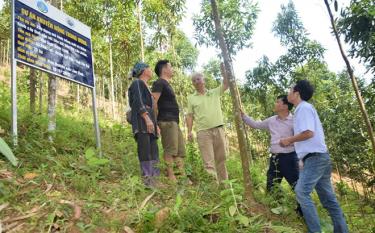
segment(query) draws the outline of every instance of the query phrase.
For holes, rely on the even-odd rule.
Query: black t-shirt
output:
[[[174,121],[179,122],[179,107],[177,103],[175,94],[169,82],[161,78],[160,78],[154,82],[152,88],[152,92],[161,93],[157,104],[158,106],[158,121]]]

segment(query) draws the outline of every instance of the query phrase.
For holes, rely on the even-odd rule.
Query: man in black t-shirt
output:
[[[183,160],[185,156],[185,142],[179,126],[179,108],[174,91],[169,82],[173,76],[173,69],[168,60],[159,60],[155,67],[155,72],[159,78],[153,83],[152,90],[152,94],[154,97],[157,107],[157,115],[158,125],[160,129],[163,149],[164,151],[164,158],[167,168],[167,175],[170,180],[176,181],[176,177],[173,168],[174,162],[178,166],[179,172],[182,176],[185,176],[184,164]]]

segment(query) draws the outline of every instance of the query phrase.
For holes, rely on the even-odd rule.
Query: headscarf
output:
[[[132,76],[136,78],[140,78],[139,77],[143,72],[143,71],[149,67],[149,65],[143,62],[137,62],[134,66],[132,70]]]

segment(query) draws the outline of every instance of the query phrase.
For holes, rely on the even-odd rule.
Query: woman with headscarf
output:
[[[138,158],[140,162],[140,166],[145,185],[149,187],[154,187],[156,184],[156,178],[160,173],[159,169],[157,166],[159,161],[157,141],[158,136],[156,119],[153,107],[154,101],[149,89],[147,83],[152,77],[153,72],[148,65],[142,62],[137,62],[133,68],[132,75],[135,79],[130,86],[128,91],[129,103],[131,110],[131,121],[133,134],[137,143]]]

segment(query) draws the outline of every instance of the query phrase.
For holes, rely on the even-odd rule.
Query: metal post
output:
[[[92,59],[92,63],[93,79],[93,87],[91,88],[92,92],[92,104],[94,120],[94,124],[96,140],[96,145],[97,149],[99,152],[99,157],[102,157],[101,142],[99,124],[98,115],[97,111],[96,94],[96,82],[95,71],[94,66],[95,68],[95,63],[93,53],[91,55]],[[90,46],[92,50],[92,42],[90,37]]]
[[[91,87],[92,93],[92,105],[93,109],[94,123],[96,139],[96,146],[99,151],[100,158],[101,156],[102,158],[101,143],[100,136],[100,132],[98,118],[97,110],[96,97],[96,90],[95,85],[92,89]]]
[[[12,95],[11,101],[12,121],[12,128],[11,126],[13,141],[13,146],[17,146],[18,142],[17,137],[17,92],[16,79],[17,81],[16,72],[16,67],[17,63],[15,59],[15,40],[14,36],[15,32],[15,27],[14,22],[15,22],[14,18],[15,4],[15,0],[12,0],[11,25],[12,24],[11,36],[12,40],[11,41],[12,45],[11,46],[12,49],[11,54],[12,52],[11,59],[11,97]]]

